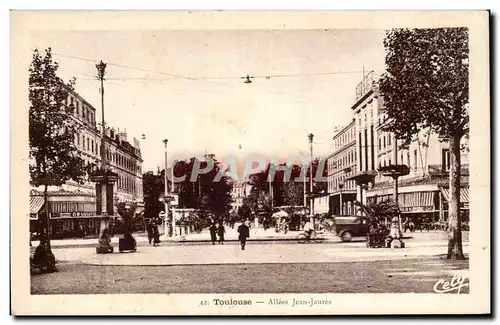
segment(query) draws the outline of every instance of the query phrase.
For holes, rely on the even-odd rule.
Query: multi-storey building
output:
[[[237,211],[239,207],[243,206],[243,201],[246,196],[247,196],[248,188],[248,184],[245,182],[239,181],[235,181],[233,184],[231,195],[233,202],[231,203],[233,210]]]
[[[354,180],[347,179],[356,172],[357,165],[356,163],[357,159],[355,122],[354,120],[338,132],[333,138],[334,149],[331,155],[327,157],[327,172],[329,200],[329,212],[333,214],[353,214],[355,210],[354,202],[356,199],[356,185]]]
[[[49,187],[48,206],[50,222],[49,232],[53,237],[78,236],[84,234],[94,235],[99,233],[100,220],[96,213],[96,202],[95,183],[89,181],[79,184],[71,180],[59,187]],[[143,200],[142,171],[142,162],[139,141],[134,138],[132,144],[127,139],[127,132],[108,127],[105,131],[106,139],[106,152],[108,167],[118,174],[118,180],[115,186],[115,204],[121,202],[138,203],[140,213]],[[72,104],[75,108],[73,119],[81,125],[80,132],[74,136],[75,145],[81,158],[90,163],[100,164],[100,147],[102,139],[101,129],[96,126],[96,111],[94,107],[73,90],[68,95],[67,104]],[[32,220],[30,227],[32,231],[38,231],[38,215],[44,211],[42,193],[40,188],[33,188],[30,195],[30,220]]]
[[[383,99],[380,95],[372,72],[365,76],[356,89],[356,102],[351,108],[354,115],[356,139],[356,151],[357,163],[356,174],[349,177],[364,175],[371,176],[372,181],[367,187],[357,186],[357,200],[364,202],[371,200],[382,200],[393,196],[393,179],[378,172],[379,167],[404,164],[410,167],[410,174],[399,178],[398,201],[404,217],[421,217],[436,220],[446,219],[449,199],[449,144],[443,139],[439,139],[437,135],[424,129],[420,133],[409,146],[401,149],[401,141],[395,139],[394,135],[381,129],[381,125],[385,119],[383,107]],[[462,158],[462,179],[461,200],[464,216],[468,219],[468,154],[464,152]]]

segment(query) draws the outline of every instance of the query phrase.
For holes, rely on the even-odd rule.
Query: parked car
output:
[[[335,224],[335,231],[337,235],[341,238],[343,242],[347,242],[351,241],[353,237],[359,237],[366,236],[369,231],[369,222],[368,218],[359,216],[333,216]]]

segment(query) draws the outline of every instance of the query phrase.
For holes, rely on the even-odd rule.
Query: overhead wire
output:
[[[198,78],[175,74],[165,72],[156,70],[142,68],[129,65],[121,64],[110,62],[106,62],[107,65],[119,67],[138,71],[161,74],[168,76],[172,78],[182,79],[194,81],[205,81],[213,84],[222,85],[233,87],[235,86],[225,83],[215,82],[208,80],[202,80]],[[81,60],[89,62],[98,63],[99,61],[92,59],[85,58],[72,55],[62,54],[63,53],[52,52],[53,55],[63,57],[74,59]],[[114,77],[117,79],[121,79],[125,80],[127,78],[118,78]],[[106,80],[110,79],[108,76]]]
[[[172,78],[183,79],[197,81],[222,80],[239,80],[243,77],[239,76],[213,77],[193,77],[177,74],[168,73],[163,71],[143,68],[129,65],[107,62],[108,65],[140,71],[160,74],[168,76]],[[316,76],[337,75],[359,73],[363,70],[353,70],[351,71],[344,71],[322,72],[309,73],[287,74],[252,75],[250,75],[250,79],[267,79],[276,78],[295,77]],[[84,58],[72,55],[63,54],[55,52],[52,52],[53,55],[75,59],[89,62],[98,63],[98,60]],[[114,77],[105,79],[119,79],[123,80],[132,79],[138,79],[145,80],[147,79],[158,80],[162,78],[140,77]]]
[[[192,81],[205,82],[216,85],[234,88],[237,85],[230,84],[223,82],[217,82],[212,80],[240,80],[244,77],[229,76],[225,77],[194,77],[171,73],[129,65],[110,62],[107,62],[108,65],[128,69],[145,72],[160,74],[170,78],[138,77],[106,77],[106,80],[112,81],[113,80],[117,81],[134,80],[155,81],[162,82],[170,80],[180,79]],[[266,79],[268,80],[276,78],[312,77],[319,76],[340,75],[358,73],[362,72],[364,70],[354,70],[352,71],[341,71],[321,72],[309,73],[287,74],[275,74],[250,76],[249,79]],[[52,52],[53,55],[63,57],[95,63],[99,62],[98,60],[60,53],[56,52]],[[258,87],[262,91],[266,92],[273,95],[289,96],[289,93],[275,91]],[[312,102],[306,99],[305,100],[296,102],[299,104]],[[309,84],[313,82],[299,81],[299,83],[305,83]],[[321,101],[328,101],[325,96]],[[97,76],[95,79],[82,79],[85,80],[97,80]],[[312,101],[316,101],[314,98]]]

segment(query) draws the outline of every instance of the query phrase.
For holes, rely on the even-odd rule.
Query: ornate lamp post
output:
[[[101,143],[100,147],[101,159],[101,169],[106,170],[106,162],[105,141],[106,143],[105,134],[105,126],[104,103],[104,86],[103,82],[105,74],[106,64],[101,60],[99,64],[96,64],[97,72],[98,79],[100,80],[101,105],[101,126],[102,124],[101,133]]]
[[[101,106],[101,112],[102,126],[100,151],[101,161],[101,168],[92,174],[91,175],[90,180],[96,183],[96,215],[101,216],[100,229],[99,244],[96,248],[96,253],[109,253],[113,252],[113,248],[110,244],[111,238],[109,227],[109,218],[114,215],[114,202],[113,200],[114,184],[118,179],[118,175],[110,170],[107,165],[105,124],[104,111],[104,86],[103,82],[105,74],[106,64],[102,61],[98,64],[96,64],[97,72],[97,76],[100,80]]]
[[[361,171],[345,179],[350,180],[354,180],[356,184],[359,188],[360,189],[360,193],[359,198],[360,198],[359,203],[360,203],[362,207],[364,203],[363,200],[364,193],[368,188],[368,184],[371,183],[373,184],[375,177],[377,173],[376,171]],[[362,211],[362,216],[364,213],[362,209]]]

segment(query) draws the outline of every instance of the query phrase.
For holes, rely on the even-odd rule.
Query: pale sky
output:
[[[348,124],[352,116],[350,108],[354,102],[355,88],[362,78],[362,69],[381,72],[384,68],[383,30],[323,30],[278,30],[168,31],[125,31],[37,32],[32,34],[32,48],[44,49],[50,46],[53,52],[66,56],[54,55],[54,59],[60,63],[59,75],[65,80],[76,76],[76,91],[96,108],[98,123],[101,110],[95,62],[66,57],[71,56],[108,63],[105,85],[105,116],[107,124],[127,130],[129,142],[145,133],[146,139],[140,140],[144,171],[163,167],[164,152],[163,139],[167,137],[169,157],[204,154],[205,150],[219,157],[234,154],[241,156],[256,154],[277,157],[287,157],[307,154],[309,149],[307,134],[314,133],[314,156],[330,155],[334,126]],[[251,84],[245,84],[240,77],[247,76],[272,76],[268,78],[255,78]],[[122,66],[135,67],[143,70],[127,68]]]

